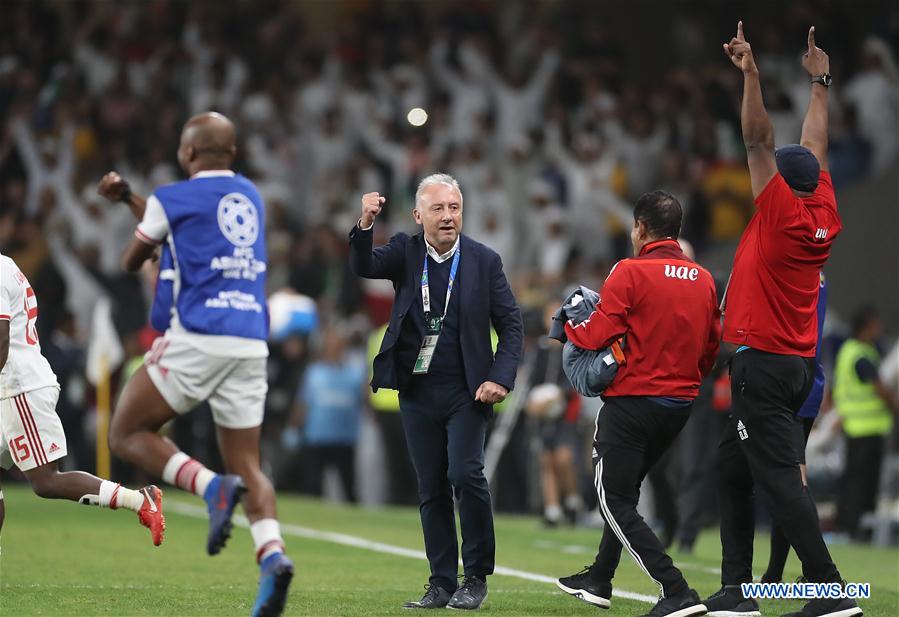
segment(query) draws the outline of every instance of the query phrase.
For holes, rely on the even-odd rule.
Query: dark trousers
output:
[[[306,462],[308,466],[309,483],[308,492],[317,496],[321,496],[323,492],[323,480],[326,469],[333,468],[338,472],[344,492],[349,502],[354,503],[358,500],[355,485],[355,445],[327,444],[320,445],[311,445],[306,447]]]
[[[838,505],[837,520],[840,529],[857,539],[863,539],[859,531],[859,522],[862,515],[875,509],[882,465],[885,440],[885,436],[867,436],[847,439],[846,463]]]
[[[678,519],[677,502],[671,480],[671,471],[673,459],[671,448],[669,448],[651,468],[647,476],[652,495],[655,512],[655,517],[662,526],[662,543],[666,548],[673,542],[675,534],[678,528]]]
[[[714,465],[710,464],[710,452],[714,452],[728,418],[726,413],[715,411],[712,406],[712,398],[713,378],[708,378],[701,383],[699,395],[695,401],[689,420],[678,438],[679,453],[682,473],[677,487],[679,522],[678,538],[682,549],[689,550],[694,544],[703,526],[713,522],[717,513],[717,501],[715,486],[715,472]]]
[[[459,552],[455,524],[454,497],[458,500],[462,542],[462,559],[465,576],[485,576],[493,573],[495,557],[495,541],[491,498],[484,470],[484,448],[488,423],[492,412],[490,407],[474,401],[464,382],[444,383],[429,377],[418,377],[399,393],[401,415],[407,443],[417,477],[420,513],[426,551],[431,571],[430,582],[450,591],[456,590]]]
[[[682,574],[674,565],[660,541],[636,510],[640,485],[651,467],[669,447],[689,418],[690,408],[666,408],[641,397],[608,397],[598,416],[593,461],[596,475],[595,479],[601,512],[606,524],[591,575],[598,580],[612,580],[624,545],[642,570],[659,585],[663,597],[677,596],[687,591],[688,586]]]
[[[735,355],[731,365],[732,397],[731,417],[718,448],[717,479],[721,520],[722,564],[722,583],[729,586],[751,581],[755,516],[754,492],[756,488],[765,505],[802,562],[804,573],[810,582],[838,582],[840,577],[821,535],[816,507],[802,482],[799,466],[801,456],[797,446],[795,416],[810,392],[814,371],[813,360],[752,350],[746,350]]]
[[[783,572],[790,548],[789,542],[776,522],[772,521],[770,533],[770,552],[768,566],[762,578],[762,582],[778,582],[782,580]],[[800,464],[805,465],[805,451],[809,436],[816,418],[804,418],[796,416],[794,424],[796,441],[800,456]]]

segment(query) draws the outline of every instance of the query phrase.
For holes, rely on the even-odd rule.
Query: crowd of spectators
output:
[[[545,303],[574,281],[598,288],[612,263],[629,253],[630,203],[644,191],[662,186],[677,195],[686,209],[684,233],[700,255],[733,246],[754,208],[739,126],[740,81],[716,43],[729,37],[732,19],[715,3],[698,3],[671,21],[665,40],[636,40],[616,30],[603,14],[611,5],[588,3],[386,2],[336,3],[340,17],[324,32],[298,4],[273,2],[48,2],[8,2],[0,26],[0,250],[12,256],[29,278],[40,301],[40,335],[65,362],[66,397],[75,426],[93,402],[77,366],[88,342],[95,299],[109,295],[126,358],[138,356],[152,337],[145,327],[152,272],[139,277],[123,274],[118,260],[135,224],[127,208],[102,202],[94,186],[104,172],[117,169],[141,195],[181,177],[175,157],[181,124],[192,114],[215,109],[234,119],[240,137],[236,168],[256,181],[266,202],[270,292],[288,287],[315,300],[320,315],[339,325],[341,340],[328,339],[319,361],[306,339],[273,343],[268,431],[279,452],[295,446],[296,408],[305,365],[313,362],[325,376],[329,356],[363,348],[366,333],[386,320],[393,291],[389,283],[356,280],[347,269],[345,236],[357,218],[361,193],[376,190],[387,196],[386,213],[379,220],[378,239],[409,226],[415,183],[437,169],[459,178],[465,199],[465,232],[500,252],[522,307],[533,310],[536,335]],[[838,190],[895,168],[899,149],[899,79],[895,59],[897,10],[888,3],[849,20],[862,28],[833,35],[818,27],[839,79],[831,115],[830,164]],[[764,80],[764,91],[779,143],[797,142],[809,89],[798,59],[809,23],[845,24],[851,3],[792,4],[780,23],[747,21]],[[650,44],[660,66],[648,75],[628,69]],[[307,378],[303,396],[315,391],[320,379]],[[328,405],[299,400],[313,414]],[[427,113],[424,125],[410,113],[416,107]]]

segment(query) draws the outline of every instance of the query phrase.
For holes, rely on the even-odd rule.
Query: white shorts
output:
[[[267,388],[267,358],[236,358],[213,356],[203,352],[176,337],[165,336],[156,339],[151,349],[145,356],[145,363],[149,377],[162,396],[177,414],[185,414],[204,401],[209,402],[215,424],[225,428],[240,429],[255,427],[262,424]]]
[[[61,422],[56,412],[56,407],[60,391],[59,386],[48,386],[0,400],[0,468],[9,469],[14,463],[21,471],[28,471],[64,457],[67,453],[66,439]]]

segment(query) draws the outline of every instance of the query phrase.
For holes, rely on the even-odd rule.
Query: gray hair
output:
[[[415,207],[418,208],[420,203],[421,194],[425,188],[432,185],[441,184],[449,186],[457,190],[460,196],[460,206],[462,202],[462,193],[458,181],[451,175],[444,173],[436,173],[427,176],[420,181],[415,194]]]

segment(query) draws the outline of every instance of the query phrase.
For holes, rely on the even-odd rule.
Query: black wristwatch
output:
[[[832,77],[830,73],[825,73],[821,75],[815,76],[811,79],[811,83],[819,83],[825,87],[829,88],[832,82]]]

